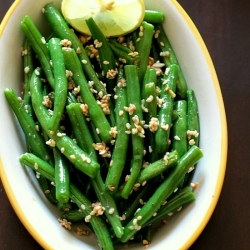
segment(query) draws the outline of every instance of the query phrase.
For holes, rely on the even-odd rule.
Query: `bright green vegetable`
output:
[[[107,89],[109,93],[112,93],[115,86],[117,72],[115,59],[112,51],[106,38],[102,32],[96,24],[93,18],[92,17],[88,19],[87,18],[86,22],[96,45],[97,49],[99,53],[100,64],[101,68],[103,71],[105,81],[107,84]]]
[[[123,85],[123,81],[125,81],[122,69],[119,73],[118,82],[116,88],[116,103],[115,107],[116,117],[116,132],[117,130],[116,140],[111,160],[110,167],[109,167],[105,183],[106,189],[112,192],[117,191],[120,180],[126,161],[126,156],[128,147],[129,139],[129,135],[125,132],[129,129],[127,129],[127,125],[129,121],[128,113],[124,111],[124,107],[128,107],[127,96],[127,89]]]
[[[140,60],[138,64],[138,75],[140,84],[142,84],[143,79],[148,65],[148,60],[150,53],[152,43],[152,39],[154,32],[154,26],[151,24],[144,21],[143,21],[140,27],[139,34],[139,35],[136,41],[136,50],[139,54]]]
[[[80,148],[76,144],[72,139],[65,134],[60,132],[55,134],[50,132],[48,127],[50,116],[47,109],[42,105],[43,99],[41,85],[40,73],[39,69],[35,69],[35,70],[32,76],[30,84],[32,103],[35,113],[43,129],[49,137],[51,139],[47,143],[52,146],[56,146],[78,169],[86,174],[92,178],[96,175],[100,168],[100,165],[92,159]]]
[[[151,179],[157,176],[171,167],[175,166],[175,163],[176,165],[178,159],[178,155],[177,151],[173,151],[168,154],[165,155],[164,158],[159,160],[152,163],[142,170],[140,172],[139,176],[137,180],[137,183],[143,184],[150,179]]]
[[[198,105],[195,94],[194,90],[190,89],[187,92],[187,130],[189,134],[188,135],[189,147],[191,147],[193,143],[192,142],[193,139],[195,145],[198,146],[199,144],[199,134],[200,130],[199,125],[199,120]]]
[[[143,156],[144,152],[144,131],[142,121],[143,121],[143,117],[141,105],[141,95],[140,84],[138,76],[137,67],[134,65],[125,65],[125,74],[127,89],[127,93],[128,105],[132,108],[128,110],[130,116],[130,120],[132,137],[132,156],[130,170],[130,174],[128,179],[122,190],[121,195],[123,198],[127,198],[132,190],[135,184],[141,169]]]
[[[172,131],[173,136],[172,141],[172,148],[178,152],[179,157],[180,157],[187,152],[188,148],[187,147],[187,104],[186,100],[179,100],[174,103],[174,110],[176,110],[178,114],[178,116],[177,120],[173,123]]]
[[[163,12],[152,10],[145,10],[144,21],[154,24],[157,23],[162,23],[164,22],[165,16]]]
[[[70,180],[68,167],[68,163],[64,157],[61,153],[57,148],[53,148],[53,152],[55,161],[55,176],[56,194],[56,198],[59,202],[63,203],[67,203],[69,201],[70,195],[69,188]]]
[[[179,67],[174,64],[169,66],[164,75],[164,77],[162,85],[160,97],[163,99],[163,103],[161,107],[160,108],[158,116],[159,123],[159,127],[157,131],[156,130],[155,140],[156,150],[159,155],[160,156],[166,153],[169,147],[169,141],[168,143],[169,138],[170,130],[172,122],[172,116],[174,100],[175,96],[176,86],[178,79],[178,73]]]
[[[124,234],[121,239],[122,242],[127,242],[137,231],[141,229],[153,215],[160,207],[169,196],[175,191],[178,184],[176,184],[180,182],[191,166],[193,166],[203,155],[202,151],[197,147],[193,146],[183,157],[179,159],[177,166],[173,169],[163,183],[159,186],[155,192],[148,201],[128,224],[124,227]],[[133,222],[136,218],[136,223]]]
[[[183,206],[195,200],[195,195],[190,188],[191,187],[185,187],[185,188],[181,190],[170,200],[157,211],[157,215],[151,218],[144,226],[150,225],[151,224],[156,221],[157,221],[167,215],[172,215],[173,212],[180,211],[182,207]]]
[[[88,107],[88,113],[96,128],[98,128],[100,135],[101,139],[106,143],[111,141],[112,139],[110,132],[111,128],[109,123],[103,111],[99,105],[97,103],[90,89],[86,79],[81,69],[81,66],[76,53],[73,49],[69,48],[63,50],[63,53],[65,62],[67,69],[71,71],[73,73],[73,77],[72,77],[76,85],[79,86],[80,90],[80,94],[82,98],[84,105],[85,103]]]
[[[50,64],[50,57],[48,49],[46,43],[45,39],[41,34],[32,20],[29,16],[25,16],[21,23],[21,28],[36,54],[42,66],[44,72],[52,88],[54,88],[55,84],[54,83],[54,77],[52,68]]]
[[[66,76],[66,71],[63,54],[62,51],[62,46],[60,42],[60,39],[56,38],[51,38],[48,43],[49,50],[52,64],[53,65],[54,81],[54,97],[53,114],[48,125],[50,130],[56,132],[58,131],[60,125],[60,121],[62,117],[64,111],[67,95],[68,86],[68,82]]]
[[[179,64],[174,51],[166,34],[164,31],[162,24],[158,24],[154,26],[156,31],[155,37],[159,47],[161,57],[166,66],[171,66],[169,65],[175,64],[179,66]],[[186,98],[187,84],[183,74],[180,67],[179,68],[178,75],[179,81],[177,82],[176,93],[181,99],[185,99]]]
[[[99,241],[100,247],[107,250],[113,250],[113,245],[110,236],[109,232],[105,224],[100,217],[96,216],[91,216],[92,208],[92,204],[71,182],[70,187],[70,197],[77,205],[81,210],[85,217],[85,221],[90,223]],[[21,163],[35,170],[53,182],[55,181],[55,177],[54,168],[44,161],[32,154],[26,153],[21,155],[19,159]]]

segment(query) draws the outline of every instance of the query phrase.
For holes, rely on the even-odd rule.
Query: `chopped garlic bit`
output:
[[[103,214],[105,210],[105,209],[100,202],[94,202],[96,203],[92,203],[92,207],[93,209],[90,214],[92,216],[99,216]]]
[[[105,157],[110,158],[111,156],[111,152],[109,151],[109,147],[103,142],[99,143],[93,143],[93,148],[94,146],[95,150],[98,150],[100,155],[105,158]]]
[[[58,218],[58,220],[61,226],[66,229],[70,231],[72,227],[72,223],[66,220],[67,219],[62,219]]]

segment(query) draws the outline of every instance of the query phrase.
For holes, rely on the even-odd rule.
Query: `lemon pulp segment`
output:
[[[85,21],[89,18],[92,17],[98,26],[107,37],[112,36],[118,36],[126,34],[130,32],[139,27],[142,21],[144,16],[145,6],[143,0],[63,0],[61,8],[62,8],[62,13],[64,17],[73,28],[80,32],[85,34],[90,35],[90,32],[87,25]]]

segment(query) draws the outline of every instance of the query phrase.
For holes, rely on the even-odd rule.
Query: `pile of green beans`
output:
[[[88,37],[78,33],[68,26],[60,12],[51,3],[43,7],[44,17],[51,29],[51,34],[44,38],[29,16],[25,16],[21,23],[21,28],[25,36],[23,51],[24,83],[21,99],[11,88],[6,88],[4,92],[6,98],[17,118],[26,138],[27,152],[21,155],[19,159],[22,164],[33,169],[41,187],[49,201],[55,204],[61,212],[61,219],[73,223],[83,222],[96,234],[101,249],[112,250],[116,244],[125,243],[133,239],[141,241],[145,246],[151,243],[152,223],[180,210],[184,206],[196,199],[190,183],[194,167],[203,154],[199,146],[199,123],[198,106],[194,91],[188,87],[177,59],[163,28],[164,13],[146,10],[144,19],[140,27],[131,33],[119,38],[106,38],[91,17],[86,21],[92,35]]]

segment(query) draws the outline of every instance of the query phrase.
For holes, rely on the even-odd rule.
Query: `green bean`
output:
[[[98,78],[98,75],[92,65],[84,47],[72,29],[68,27],[68,26],[60,12],[57,10],[53,4],[50,3],[44,6],[44,14],[47,20],[53,29],[56,35],[61,39],[65,39],[69,40],[72,44],[72,48],[77,52],[77,55],[80,61],[81,61],[81,65],[86,76],[88,80],[93,81],[94,85],[94,87],[98,93],[101,92],[105,95],[107,94],[106,89],[103,84]],[[113,109],[110,109],[110,113],[109,117],[111,125],[115,127],[115,121],[114,116]],[[110,99],[109,102],[109,106],[112,107],[112,103]]]
[[[58,201],[57,202],[57,207],[59,211],[61,211],[65,212],[66,211],[70,211],[72,208],[72,203],[73,202],[69,201],[65,203]]]
[[[88,79],[94,82],[94,86],[97,91],[98,92],[102,91],[105,94],[106,91],[103,85],[99,80],[93,67],[92,66],[88,56],[81,42],[76,35],[73,30],[69,28],[65,20],[61,14],[55,7],[52,3],[50,3],[44,6],[44,14],[48,22],[52,28],[55,34],[61,39],[66,39],[72,42],[72,47],[75,51],[79,51],[77,55],[82,63],[82,68]]]
[[[122,190],[121,195],[122,197],[127,199],[135,184],[141,169],[144,152],[144,131],[142,121],[143,121],[143,117],[141,105],[141,94],[140,85],[137,68],[135,65],[127,65],[124,67],[125,71],[125,76],[126,80],[127,92],[128,105],[134,105],[135,110],[132,109],[133,112],[130,113],[130,118],[132,138],[132,157],[130,169],[130,175],[128,180]]]
[[[179,117],[178,118],[173,124],[172,130],[173,132],[172,148],[178,152],[179,157],[180,157],[187,152],[187,104],[186,100],[179,100],[174,103],[174,108],[178,113]]]
[[[68,82],[66,76],[66,71],[63,54],[62,51],[62,46],[60,42],[60,39],[57,38],[53,38],[49,40],[48,45],[51,59],[53,67],[54,77],[54,85],[55,83],[54,90],[54,99],[53,114],[50,120],[49,125],[49,129],[52,131],[57,132],[58,130],[63,113],[67,97]]]
[[[90,221],[91,226],[93,229],[98,239],[99,245],[101,249],[106,250],[112,250],[114,249],[111,237],[108,229],[102,219],[97,216],[91,216]],[[91,211],[91,207],[92,205],[90,201],[72,184],[71,184],[70,188],[71,194],[71,198],[85,214],[85,220],[86,222],[86,217],[90,215]]]
[[[156,183],[154,181],[150,180],[149,180],[144,187],[137,190],[133,193],[131,194],[127,200],[127,201],[123,207],[124,208],[120,208],[121,212],[122,224],[124,226],[133,218],[137,210],[139,210],[143,205],[143,204],[147,202],[150,197],[153,193],[155,188]]]
[[[113,53],[106,38],[100,29],[97,25],[92,17],[90,17],[90,18],[86,20],[87,25],[89,29],[94,40],[97,44],[96,46],[99,53],[100,64],[103,71],[105,77],[105,81],[107,84],[107,89],[109,93],[113,93],[112,92],[115,86],[115,79],[116,73],[113,72],[117,72],[116,65],[116,64]]]
[[[137,42],[136,49],[139,54],[140,60],[138,64],[138,70],[139,82],[142,83],[143,79],[144,76],[148,65],[148,61],[150,53],[152,43],[152,39],[154,32],[154,26],[144,21],[143,21],[141,25],[139,33],[139,37],[137,40]]]
[[[156,70],[152,69],[147,69],[144,77],[142,89],[142,96],[144,104],[145,110],[145,114],[144,112],[145,122],[148,126],[151,120],[152,119],[156,119],[157,117],[157,111],[156,80],[157,82]],[[155,131],[150,131],[153,129],[149,129],[147,130],[146,131],[146,143],[149,147],[149,160],[151,163],[157,160],[158,158],[157,153],[155,149]]]
[[[158,44],[160,48],[162,59],[166,66],[170,66],[172,64],[177,64],[179,67],[179,64],[174,51],[166,34],[163,28],[162,24],[157,24],[156,26],[155,24],[156,33],[155,37]],[[187,84],[185,79],[181,70],[181,68],[180,67],[178,73],[179,81],[177,82],[176,93],[180,98],[180,99],[184,99],[186,98]]]
[[[29,84],[33,70],[34,70],[34,54],[29,42],[27,41],[29,40],[25,39],[23,47],[22,55],[23,55],[24,76],[23,95],[23,99],[26,109],[31,116],[33,116],[33,110],[31,105],[30,90]]]
[[[73,223],[77,222],[82,221],[85,219],[85,215],[83,214],[81,210],[77,209],[72,209],[74,210],[65,211],[61,216],[62,219],[66,219],[66,220],[71,222]]]
[[[77,100],[75,96],[72,92],[68,91],[67,96],[67,100],[66,105],[77,103]]]
[[[55,176],[56,194],[56,198],[59,202],[63,203],[67,203],[69,200],[70,195],[69,190],[69,185],[70,181],[69,172],[66,159],[64,157],[61,153],[57,148],[53,148],[53,152],[55,161]]]
[[[105,209],[104,212],[108,220],[111,225],[116,237],[121,238],[123,234],[123,230],[118,211],[116,204],[114,200],[107,190],[105,190],[105,187],[99,171],[95,178],[90,180],[93,187],[98,198],[102,205]]]
[[[31,153],[25,153],[21,155],[19,159],[21,163],[29,167],[38,172],[43,176],[53,183],[51,184],[55,184],[55,170],[51,165],[35,155]]]
[[[73,79],[76,85],[80,87],[80,94],[84,103],[88,105],[88,113],[95,126],[99,130],[101,139],[106,143],[111,141],[112,139],[110,132],[111,128],[109,123],[103,111],[99,105],[97,103],[90,89],[86,79],[82,71],[81,70],[81,66],[76,54],[76,53],[73,49],[69,48],[68,48],[63,50],[63,51],[66,67],[69,70],[73,73]]]
[[[50,64],[50,57],[48,49],[46,43],[45,38],[41,35],[39,31],[30,17],[26,15],[22,21],[21,24],[21,28],[36,54],[40,62],[46,76],[52,88],[54,88],[54,77],[52,68]]]
[[[72,126],[72,128],[76,137],[77,143],[79,146],[95,160],[97,161],[98,160],[96,151],[95,150],[93,146],[94,140],[93,140],[91,135],[89,132],[89,130],[87,122],[81,110],[81,104],[79,103],[73,103],[71,104],[66,106],[67,113],[71,122]]]
[[[106,189],[112,192],[117,191],[122,172],[126,162],[126,156],[128,145],[129,139],[129,135],[126,133],[127,129],[127,125],[129,121],[128,113],[123,111],[127,104],[127,90],[123,86],[119,87],[119,83],[124,80],[123,69],[119,71],[118,83],[116,87],[116,96],[117,96],[115,108],[116,114],[117,133],[116,140],[112,155],[110,168],[109,168],[105,183]]]
[[[28,144],[31,149],[32,152],[44,160],[48,162],[53,165],[53,158],[50,151],[45,143],[45,142],[39,131],[37,131],[37,127],[36,124],[29,114],[26,111],[22,104],[22,103],[13,90],[14,89],[6,88],[4,91],[5,96],[9,104],[14,112],[23,131],[27,140]]]
[[[36,173],[37,180],[41,189],[45,196],[49,201],[50,202],[53,204],[57,204],[58,201],[57,200],[55,196],[55,193],[54,189],[56,188],[52,185],[51,186],[51,182],[43,176],[40,176],[42,175]]]
[[[137,212],[134,218],[125,226],[124,230],[124,234],[121,239],[121,242],[127,242],[137,231],[141,229],[141,227],[145,225],[149,219],[153,216],[168,197],[175,191],[178,184],[182,179],[191,166],[193,166],[203,155],[202,151],[196,146],[192,146],[187,153],[180,158],[176,167],[172,169],[172,170],[164,181],[157,189],[148,201],[141,209],[141,210]]]
[[[48,142],[50,145],[55,146],[74,164],[76,168],[83,172],[92,178],[96,175],[100,168],[100,165],[92,159],[80,148],[76,144],[72,139],[63,133],[59,133],[55,134],[50,132],[48,128],[48,124],[50,119],[50,116],[47,109],[42,105],[43,98],[42,94],[41,85],[40,72],[37,68],[33,73],[30,84],[31,92],[32,104],[36,115],[43,129],[50,138]]]
[[[144,227],[142,230],[142,236],[141,240],[142,244],[146,247],[150,244],[151,244],[152,232],[153,230],[152,225],[151,225]]]
[[[160,97],[163,99],[163,103],[159,111],[158,117],[159,123],[159,127],[155,135],[155,140],[156,150],[159,155],[165,154],[167,152],[169,145],[168,143],[171,125],[172,119],[173,106],[176,88],[176,84],[178,80],[178,73],[179,67],[174,64],[169,66],[169,70],[164,75],[164,81],[162,84],[161,93]]]
[[[138,176],[137,183],[144,184],[144,183],[150,179],[151,179],[165,171],[170,168],[176,165],[178,159],[178,155],[177,151],[173,151],[163,156],[165,157],[148,165],[147,167],[140,171],[139,178]]]
[[[197,147],[199,144],[199,134],[200,130],[199,125],[199,120],[198,105],[195,94],[194,90],[190,89],[187,92],[187,106],[188,104],[187,111],[187,130],[190,131],[186,133],[188,133],[189,146],[190,148],[194,141],[194,143]]]
[[[119,43],[115,40],[113,39],[109,39],[109,44],[114,54],[118,59],[120,61],[125,64],[130,64],[137,65],[140,59],[136,52],[133,51],[127,47]]]
[[[163,23],[165,19],[165,17],[164,13],[160,11],[150,10],[145,10],[144,19],[144,21],[154,24],[157,23]]]
[[[151,224],[161,219],[165,216],[167,215],[171,216],[174,211],[180,211],[181,207],[195,200],[195,195],[190,188],[191,187],[185,187],[185,188],[181,190],[170,200],[165,204],[161,206],[161,208],[157,211],[157,215],[151,218],[144,226],[146,226]]]
[[[105,188],[100,172],[98,172],[95,178],[89,180],[93,188],[98,199],[101,203],[105,210],[104,212],[110,223],[114,231],[115,235],[119,238],[123,235],[123,231],[120,219],[116,205],[112,197]],[[78,103],[76,104],[72,104],[66,107],[71,121],[72,122],[72,126],[75,132],[77,141],[78,143],[85,151],[90,156],[96,161],[98,160],[97,154],[92,145],[93,144],[93,140],[88,128],[88,126],[80,110],[80,104]]]
[[[90,223],[99,241],[100,247],[107,250],[112,250],[113,246],[109,232],[104,222],[99,217],[90,215],[92,211],[92,204],[71,182],[70,187],[70,197],[76,204],[85,216],[85,221]],[[44,161],[32,154],[26,153],[21,155],[19,159],[21,163],[37,171],[44,176],[50,180],[51,182],[55,182],[55,175],[54,168]]]

